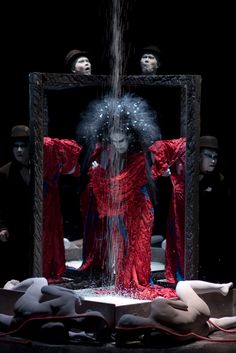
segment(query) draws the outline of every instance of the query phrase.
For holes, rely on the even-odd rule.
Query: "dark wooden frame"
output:
[[[198,75],[158,75],[156,76],[126,76],[122,77],[121,82],[124,87],[147,87],[151,88],[160,87],[175,87],[180,88],[181,105],[180,128],[180,135],[187,137],[186,169],[185,216],[186,214],[185,231],[185,279],[194,279],[198,277],[198,179],[199,157],[200,113],[201,87],[201,77]],[[48,106],[47,95],[49,91],[56,90],[62,90],[79,87],[109,87],[110,83],[110,77],[102,75],[96,76],[83,76],[71,74],[35,73],[30,73],[29,77],[30,115],[30,124],[32,136],[31,143],[31,157],[33,165],[34,194],[33,225],[34,230],[33,233],[34,244],[33,259],[33,276],[42,276],[42,244],[43,190],[43,136],[47,134],[48,116]]]

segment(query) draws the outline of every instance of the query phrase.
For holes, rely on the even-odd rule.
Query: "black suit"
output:
[[[26,183],[21,174],[22,166],[23,165],[14,160],[13,161],[0,168],[0,230],[7,228],[9,232],[9,238],[7,242],[0,241],[0,285],[11,279],[23,280],[31,275],[32,243],[31,221],[32,213],[32,201],[30,184]]]

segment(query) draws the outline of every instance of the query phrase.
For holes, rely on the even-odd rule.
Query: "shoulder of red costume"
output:
[[[82,148],[82,146],[76,141],[72,139],[63,139],[47,137],[44,137],[43,140],[43,144],[46,145],[52,144],[50,145],[57,144],[67,144],[67,145],[69,144],[78,146]]]

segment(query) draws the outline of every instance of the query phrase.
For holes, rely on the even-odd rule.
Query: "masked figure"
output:
[[[89,157],[87,166],[89,178],[89,182],[82,198],[82,210],[84,221],[84,259],[80,272],[91,268],[103,271],[108,279],[114,276],[115,282],[115,291],[128,292],[138,298],[152,298],[158,296],[175,296],[174,290],[153,285],[151,278],[151,248],[150,248],[154,217],[152,201],[154,197],[153,181],[178,159],[178,155],[183,153],[180,147],[186,142],[183,138],[170,141],[167,149],[160,147],[165,142],[159,141],[161,137],[156,116],[144,99],[131,95],[126,95],[118,99],[106,97],[102,100],[92,104],[84,114],[78,126],[78,139],[86,138],[90,145],[95,144],[95,148]]]

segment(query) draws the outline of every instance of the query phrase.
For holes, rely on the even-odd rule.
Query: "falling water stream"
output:
[[[121,0],[113,0],[112,3],[111,27],[111,42],[110,51],[112,76],[111,89],[111,96],[116,98],[121,95],[121,77],[123,73],[123,63],[124,49],[123,40],[124,24],[122,20],[123,6],[122,8]]]
[[[120,220],[125,211],[126,206],[119,201],[120,190],[123,191],[120,182],[120,172],[125,168],[127,159],[127,152],[121,153],[114,148],[110,147],[111,156],[107,159],[109,164],[106,171],[107,175],[106,180],[110,184],[108,188],[111,192],[104,193],[102,197],[109,210],[116,210],[111,215],[103,218],[102,221],[106,223],[102,227],[106,232],[105,237],[105,241],[107,248],[106,271],[102,281],[103,288],[114,289],[114,284],[116,294],[119,294],[119,289],[116,285],[115,277],[119,256],[119,252],[124,252],[125,245],[123,245],[124,241],[122,231],[119,229],[120,225]],[[123,35],[127,25],[127,20],[125,20],[127,15],[127,5],[124,0],[113,0],[111,5],[110,40],[110,50],[109,54],[111,62],[111,84],[108,96],[109,105],[109,109],[105,108],[106,100],[102,101],[101,114],[105,114],[109,115],[108,122],[108,129],[103,133],[107,136],[102,136],[101,141],[104,141],[104,150],[107,150],[107,145],[111,132],[128,134],[127,130],[123,128],[123,110],[120,106],[119,102],[119,98],[123,96],[121,80],[126,63],[123,58],[127,58],[123,39]],[[90,297],[94,295],[94,288],[88,288],[79,292],[84,297]],[[103,256],[105,250],[101,248],[99,250],[101,256]],[[122,292],[125,297],[126,293]],[[114,295],[114,290],[111,291]]]
[[[113,0],[111,6],[111,21],[110,25],[111,39],[110,49],[111,71],[111,84],[110,95],[113,100],[114,97],[114,107],[111,107],[111,114],[109,122],[108,136],[113,131],[120,131],[121,119],[120,114],[117,114],[117,108],[116,104],[117,100],[122,95],[121,78],[123,74],[124,60],[123,61],[124,53],[124,47],[123,36],[125,28],[125,24],[123,20],[124,16],[124,0]],[[111,218],[107,218],[107,223],[105,228],[107,229],[106,240],[108,247],[108,261],[107,276],[108,284],[111,285],[114,283],[114,279],[116,264],[116,259],[117,259],[119,250],[117,242],[114,235],[114,223]],[[110,167],[108,178],[112,184],[113,177],[119,174],[122,164],[126,158],[126,156],[122,155],[122,161],[119,153],[114,153],[113,158],[113,162]],[[108,203],[112,207],[112,203],[117,205],[117,213],[119,216],[120,205],[116,195],[120,194],[118,191],[120,188],[119,181],[116,180],[115,185],[110,185],[111,192],[115,186],[117,192],[106,195],[109,198]]]

